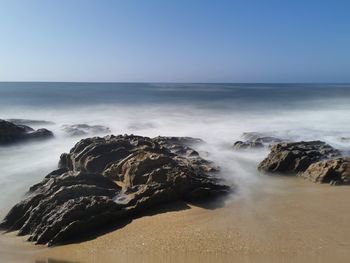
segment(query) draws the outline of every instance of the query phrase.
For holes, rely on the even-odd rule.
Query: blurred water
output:
[[[200,137],[208,143],[199,149],[209,153],[208,158],[214,161],[222,167],[222,175],[238,184],[240,195],[247,195],[258,184],[264,184],[256,171],[256,165],[267,154],[266,150],[241,153],[233,152],[230,147],[235,140],[239,139],[241,134],[248,131],[270,132],[278,136],[295,140],[323,140],[345,151],[350,149],[350,140],[342,142],[341,137],[350,137],[350,85],[287,84],[182,84],[102,83],[0,83],[0,119],[13,118],[35,119],[52,121],[57,124],[45,127],[55,132],[55,138],[49,141],[28,143],[5,147],[0,147],[0,217],[25,194],[29,186],[41,180],[45,175],[56,167],[60,153],[68,151],[80,138],[67,136],[62,130],[62,125],[82,123],[107,125],[116,134],[130,133],[147,136],[167,135]]]

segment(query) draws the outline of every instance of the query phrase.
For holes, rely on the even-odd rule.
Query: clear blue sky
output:
[[[231,0],[172,0],[94,0],[0,0],[0,81],[100,81],[193,82],[350,82],[350,1],[334,0],[243,0],[239,1]]]

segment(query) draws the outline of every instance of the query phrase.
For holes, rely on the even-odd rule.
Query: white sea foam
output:
[[[0,212],[1,216],[25,194],[29,186],[41,180],[47,173],[56,168],[61,152],[67,152],[80,138],[67,137],[61,129],[61,125],[83,123],[104,125],[110,127],[113,134],[135,134],[152,137],[162,135],[199,137],[206,141],[207,145],[201,146],[199,150],[210,153],[206,158],[213,160],[221,167],[223,176],[238,185],[238,193],[243,196],[248,194],[262,181],[256,170],[257,163],[267,154],[267,150],[238,153],[233,151],[230,147],[235,140],[239,139],[241,134],[248,131],[271,132],[277,136],[294,140],[323,140],[338,148],[345,150],[350,149],[350,141],[341,141],[340,137],[350,137],[350,124],[349,119],[350,105],[344,104],[334,104],[324,101],[317,106],[303,107],[292,109],[274,108],[271,105],[253,110],[230,110],[230,106],[213,108],[211,104],[166,104],[114,105],[109,104],[103,105],[52,107],[9,107],[1,110],[1,118],[23,118],[53,121],[57,124],[46,127],[55,133],[55,138],[49,141],[28,143],[0,148]]]

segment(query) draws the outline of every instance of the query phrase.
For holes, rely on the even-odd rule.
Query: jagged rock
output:
[[[326,159],[333,158],[340,155],[340,152],[324,142],[320,141],[300,141],[302,142],[281,143],[275,144],[271,146],[271,151],[267,157],[259,164],[258,169],[261,171],[269,172],[288,173],[295,173],[304,171],[308,168],[310,164]]]
[[[27,140],[36,140],[47,139],[53,137],[53,133],[50,131],[46,129],[39,129],[35,131],[34,129],[25,125],[17,125],[10,122],[4,120],[0,120],[0,145],[2,145],[14,143]]]
[[[69,136],[81,136],[90,135],[103,134],[107,134],[111,132],[111,131],[108,127],[100,125],[77,124],[76,124],[72,125],[63,125],[62,128]]]
[[[5,121],[11,122],[17,125],[32,125],[36,126],[39,125],[43,126],[47,125],[51,125],[55,124],[54,122],[50,121],[40,120],[22,119],[8,119]]]
[[[305,171],[299,174],[300,176],[305,178],[311,181],[319,183],[330,183],[331,185],[348,184],[350,183],[350,157],[343,157],[345,158],[340,157],[335,159],[322,161],[311,164]]]
[[[191,158],[171,152],[171,139],[150,138],[130,135],[119,135],[84,139],[77,143],[69,152],[61,156],[58,169],[46,176],[43,181],[31,187],[27,197],[12,208],[5,218],[0,227],[8,231],[19,230],[19,235],[29,235],[29,240],[41,244],[58,244],[79,237],[83,233],[93,232],[109,223],[118,223],[121,219],[132,217],[141,211],[161,204],[179,200],[192,201],[226,194],[232,189],[213,174],[207,172],[202,166],[206,166],[208,171],[212,164],[198,156]],[[174,142],[189,142],[185,139],[174,139]]]

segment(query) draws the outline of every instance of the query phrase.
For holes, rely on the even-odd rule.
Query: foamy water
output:
[[[21,144],[0,148],[0,216],[3,217],[10,207],[20,200],[31,185],[38,182],[48,173],[57,167],[60,154],[68,151],[82,137],[69,137],[62,129],[62,125],[83,123],[109,126],[113,134],[134,134],[153,137],[158,135],[173,136],[189,136],[203,138],[207,143],[198,149],[209,154],[205,158],[215,161],[222,169],[222,176],[238,185],[238,196],[248,196],[255,187],[264,184],[256,169],[257,164],[267,155],[267,150],[240,152],[233,152],[231,146],[234,141],[240,139],[241,133],[250,131],[267,132],[291,140],[323,140],[345,152],[350,149],[350,141],[341,140],[342,137],[350,137],[350,87],[340,87],[330,85],[320,88],[316,86],[306,87],[304,92],[302,86],[266,86],[253,85],[249,86],[200,84],[194,85],[164,85],[136,84],[137,88],[122,84],[93,84],[79,86],[67,83],[55,84],[12,84],[0,83],[0,110],[2,119],[12,118],[33,119],[53,121],[54,125],[41,126],[53,131],[56,138],[46,141]]]

